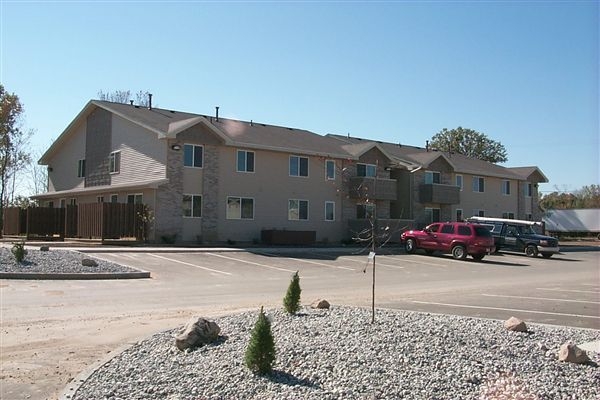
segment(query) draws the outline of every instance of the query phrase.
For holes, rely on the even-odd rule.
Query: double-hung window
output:
[[[430,171],[426,171],[425,174],[425,184],[431,184],[435,183],[437,184],[441,183],[441,176],[440,172]]]
[[[230,196],[226,198],[227,200],[226,219],[254,219],[254,199],[241,197]]]
[[[116,194],[111,194],[110,197],[110,202],[113,203],[118,203],[118,195]]]
[[[456,184],[460,189],[461,192],[463,189],[463,176],[461,175],[456,175],[455,180]]]
[[[78,169],[77,176],[80,177],[78,178],[85,177],[85,168],[86,164],[85,159],[80,159],[82,160],[78,160]]]
[[[121,153],[120,151],[116,151],[109,154],[109,173],[119,173],[120,171]]]
[[[329,180],[335,180],[335,161],[333,160],[326,160],[326,165],[325,163],[326,169],[326,179]]]
[[[254,166],[255,154],[253,151],[237,150],[237,172],[254,172]]]
[[[474,176],[473,179],[472,184],[473,192],[484,192],[484,179],[485,178],[481,177]]]
[[[288,220],[308,220],[308,204],[309,204],[308,200],[290,199],[288,202]]]
[[[357,163],[357,176],[362,177],[376,177],[377,173],[377,166],[373,164],[369,164]]]
[[[289,175],[292,176],[304,177],[308,177],[309,171],[309,160],[307,157],[297,156],[290,156],[289,163]]]
[[[182,202],[183,216],[193,218],[198,218],[202,217],[202,195],[184,194]]]
[[[203,168],[203,146],[199,145],[184,144],[184,166],[186,167]]]
[[[528,197],[532,197],[533,193],[533,185],[530,183],[526,183],[524,184],[525,196]]]
[[[143,202],[143,195],[138,193],[139,194],[128,194],[127,197],[127,203],[130,204],[142,204]]]
[[[334,221],[335,219],[335,202],[331,201],[326,201],[325,204],[325,221]]]
[[[503,180],[502,183],[502,194],[505,195],[510,195],[510,181],[508,180]]]

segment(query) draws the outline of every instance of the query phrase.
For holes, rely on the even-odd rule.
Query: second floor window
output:
[[[461,192],[463,189],[463,176],[461,175],[456,175],[456,180],[455,178],[456,183],[456,187],[457,185],[460,189]]]
[[[425,184],[430,184],[435,183],[437,184],[441,183],[441,176],[440,172],[428,171],[426,172],[425,173]]]
[[[308,158],[299,156],[290,156],[289,163],[289,175],[292,176],[308,177]]]
[[[533,185],[530,183],[525,183],[524,188],[525,192],[525,196],[528,197],[532,197],[533,193]]]
[[[502,194],[505,195],[510,195],[510,181],[508,180],[503,180],[502,183]]]
[[[475,176],[474,178],[473,176],[473,182],[472,186],[473,188],[473,192],[484,192],[484,178]]]
[[[239,150],[237,152],[237,172],[254,172],[254,165],[255,153],[251,151]]]
[[[184,166],[188,167],[203,168],[203,146],[197,145],[184,144]]]
[[[357,176],[362,177],[376,177],[377,173],[377,166],[372,164],[366,164],[358,163],[357,166]]]
[[[121,151],[117,151],[115,152],[110,153],[109,158],[109,173],[119,173],[120,171]]]
[[[80,159],[82,160],[78,160],[78,169],[77,176],[80,177],[85,177],[85,168],[86,162],[85,164],[85,159]]]
[[[329,180],[334,180],[335,178],[335,161],[333,160],[327,160],[326,163],[326,179]]]

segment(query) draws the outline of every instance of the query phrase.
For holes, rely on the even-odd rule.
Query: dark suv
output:
[[[471,255],[475,260],[482,260],[486,254],[495,252],[494,239],[489,230],[484,225],[460,222],[447,222],[445,223],[434,223],[429,225],[422,230],[414,230],[406,231],[401,234],[401,241],[404,245],[407,253],[413,253],[418,249],[424,249],[427,254],[432,254],[436,251],[447,253],[451,253],[455,259],[465,259],[467,255]]]

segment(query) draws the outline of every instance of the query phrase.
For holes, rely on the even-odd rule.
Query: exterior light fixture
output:
[[[172,150],[177,151],[181,150],[181,146],[178,144],[173,144],[171,147]]]

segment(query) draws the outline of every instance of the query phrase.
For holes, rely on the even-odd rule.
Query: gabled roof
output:
[[[464,173],[476,175],[491,176],[510,179],[517,179],[522,180],[523,178],[509,169],[496,164],[472,158],[456,153],[451,153],[394,143],[384,142],[375,142],[364,139],[337,135],[327,135],[338,139],[345,143],[352,143],[358,145],[366,145],[366,143],[376,143],[387,154],[394,159],[399,160],[407,164],[418,165],[426,168],[437,159],[442,158],[451,165],[455,172],[460,173]]]
[[[509,167],[509,169],[521,177],[521,179],[528,181],[532,178],[538,182],[546,183],[550,181],[548,179],[537,166],[527,166],[525,167]]]

